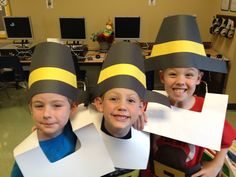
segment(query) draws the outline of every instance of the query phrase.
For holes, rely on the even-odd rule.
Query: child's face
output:
[[[138,116],[144,111],[144,105],[143,101],[141,101],[138,95],[135,91],[129,89],[121,88],[115,88],[106,92],[102,98],[99,97],[95,99],[95,104],[98,111],[103,112],[105,121],[105,128],[114,136],[118,137],[125,136],[128,132],[133,123],[137,120]]]
[[[164,84],[165,90],[168,93],[171,103],[174,104],[177,102],[182,102],[188,104],[189,100],[193,98],[192,97],[196,88],[196,86],[200,83],[203,73],[201,73],[198,69],[194,68],[169,68],[165,70],[160,72],[160,78],[162,83]]]
[[[52,93],[42,93],[34,96],[32,98],[30,106],[30,109],[32,113],[32,117],[35,122],[36,127],[38,130],[38,135],[41,140],[48,139],[55,137],[61,133],[68,120],[70,116],[71,110],[72,109],[67,97],[58,94]]]

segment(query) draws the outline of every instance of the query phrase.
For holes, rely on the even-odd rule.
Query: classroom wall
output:
[[[156,6],[148,6],[148,0],[112,0],[114,1],[106,0],[92,0],[88,1],[80,0],[70,0],[66,1],[60,0],[54,0],[54,9],[46,9],[46,0],[10,0],[12,13],[13,16],[31,16],[36,43],[37,42],[46,40],[46,38],[51,37],[59,38],[59,25],[58,18],[62,16],[67,17],[85,17],[87,24],[87,43],[91,46],[95,46],[98,44],[93,42],[89,39],[92,33],[100,30],[104,28],[106,22],[109,18],[113,19],[114,16],[141,16],[142,20],[141,28],[142,32],[141,41],[154,41],[162,19],[166,16],[176,14],[195,14],[198,16],[198,20],[203,40],[209,40],[208,28],[211,21],[211,17],[215,13],[214,9],[216,9],[214,0],[210,0],[206,1],[202,0],[156,0]],[[213,9],[208,7],[213,6]]]
[[[213,36],[215,35],[211,35],[211,41],[213,42],[213,46],[215,50],[222,54],[226,57],[230,59],[230,68],[226,90],[226,94],[229,94],[229,103],[236,103],[236,91],[235,87],[236,83],[236,43],[236,35],[234,35],[233,39],[229,39],[222,37],[219,35]],[[232,16],[236,16],[236,12],[225,11],[221,11],[220,9],[221,8],[217,8],[217,14],[228,15]],[[217,0],[216,4],[218,5],[216,6],[220,7],[221,1],[222,0]]]
[[[177,14],[196,14],[201,36],[203,41],[214,41],[214,48],[219,52],[223,54],[231,60],[231,69],[229,76],[226,93],[230,95],[229,100],[230,103],[236,103],[236,93],[233,86],[236,84],[235,76],[236,58],[236,54],[234,50],[236,44],[235,39],[231,40],[213,36],[208,32],[214,15],[219,14],[229,14],[220,10],[221,0],[177,0],[156,0],[156,6],[148,6],[148,0],[99,0],[92,0],[88,1],[80,0],[70,0],[66,1],[60,0],[54,0],[54,9],[47,9],[46,4],[46,0],[10,0],[12,16],[31,16],[35,42],[45,41],[48,38],[60,38],[58,17],[86,17],[86,26],[87,38],[86,42],[90,48],[94,48],[99,47],[97,43],[91,41],[90,37],[92,33],[104,29],[106,23],[109,18],[113,19],[114,16],[141,16],[142,20],[141,29],[141,41],[146,42],[154,42],[162,20],[165,16]],[[230,14],[235,15],[236,13],[229,13]]]

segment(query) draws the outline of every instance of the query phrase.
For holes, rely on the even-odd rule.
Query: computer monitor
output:
[[[60,25],[60,29],[61,39],[64,40],[70,40],[74,41],[74,44],[79,44],[79,41],[82,40],[86,39],[85,19],[86,18],[70,18],[60,17],[59,20]]]
[[[133,17],[120,17],[116,16],[115,18],[114,16],[114,29],[115,39],[122,40],[128,40],[126,41],[132,40],[136,40],[140,39],[140,30],[141,18],[139,16]]]
[[[7,36],[8,39],[19,40],[21,40],[22,45],[28,43],[29,38],[30,39],[33,39],[32,29],[30,17],[20,17],[8,16],[4,16],[3,19],[4,26]]]

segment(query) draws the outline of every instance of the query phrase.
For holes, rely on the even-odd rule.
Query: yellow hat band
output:
[[[131,64],[115,64],[117,65],[113,65],[104,69],[100,72],[100,75],[98,80],[98,84],[111,77],[116,76],[123,75],[127,75],[131,76],[135,78],[146,88],[146,77],[144,73],[137,67]]]
[[[29,89],[30,88],[32,84],[38,81],[47,80],[54,80],[63,82],[68,84],[72,86],[73,87],[77,88],[77,84],[76,75],[66,70],[60,68],[50,67],[41,67],[43,68],[39,68],[34,70],[30,73],[28,84]]]
[[[177,41],[173,41],[160,44],[157,44],[153,46],[152,52],[150,57],[161,56],[161,55],[165,55],[173,53],[186,52],[194,53],[200,55],[206,56],[204,48],[202,44],[196,42],[185,40],[179,40]]]

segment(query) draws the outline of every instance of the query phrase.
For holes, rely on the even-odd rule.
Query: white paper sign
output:
[[[178,108],[174,107],[170,108],[157,103],[148,103],[147,111],[148,123],[145,125],[144,130],[145,131],[167,137],[185,142],[196,145],[219,151],[221,147],[221,142],[225,118],[227,107],[228,99],[228,95],[207,93],[205,97],[204,104],[201,112],[196,112]]]

